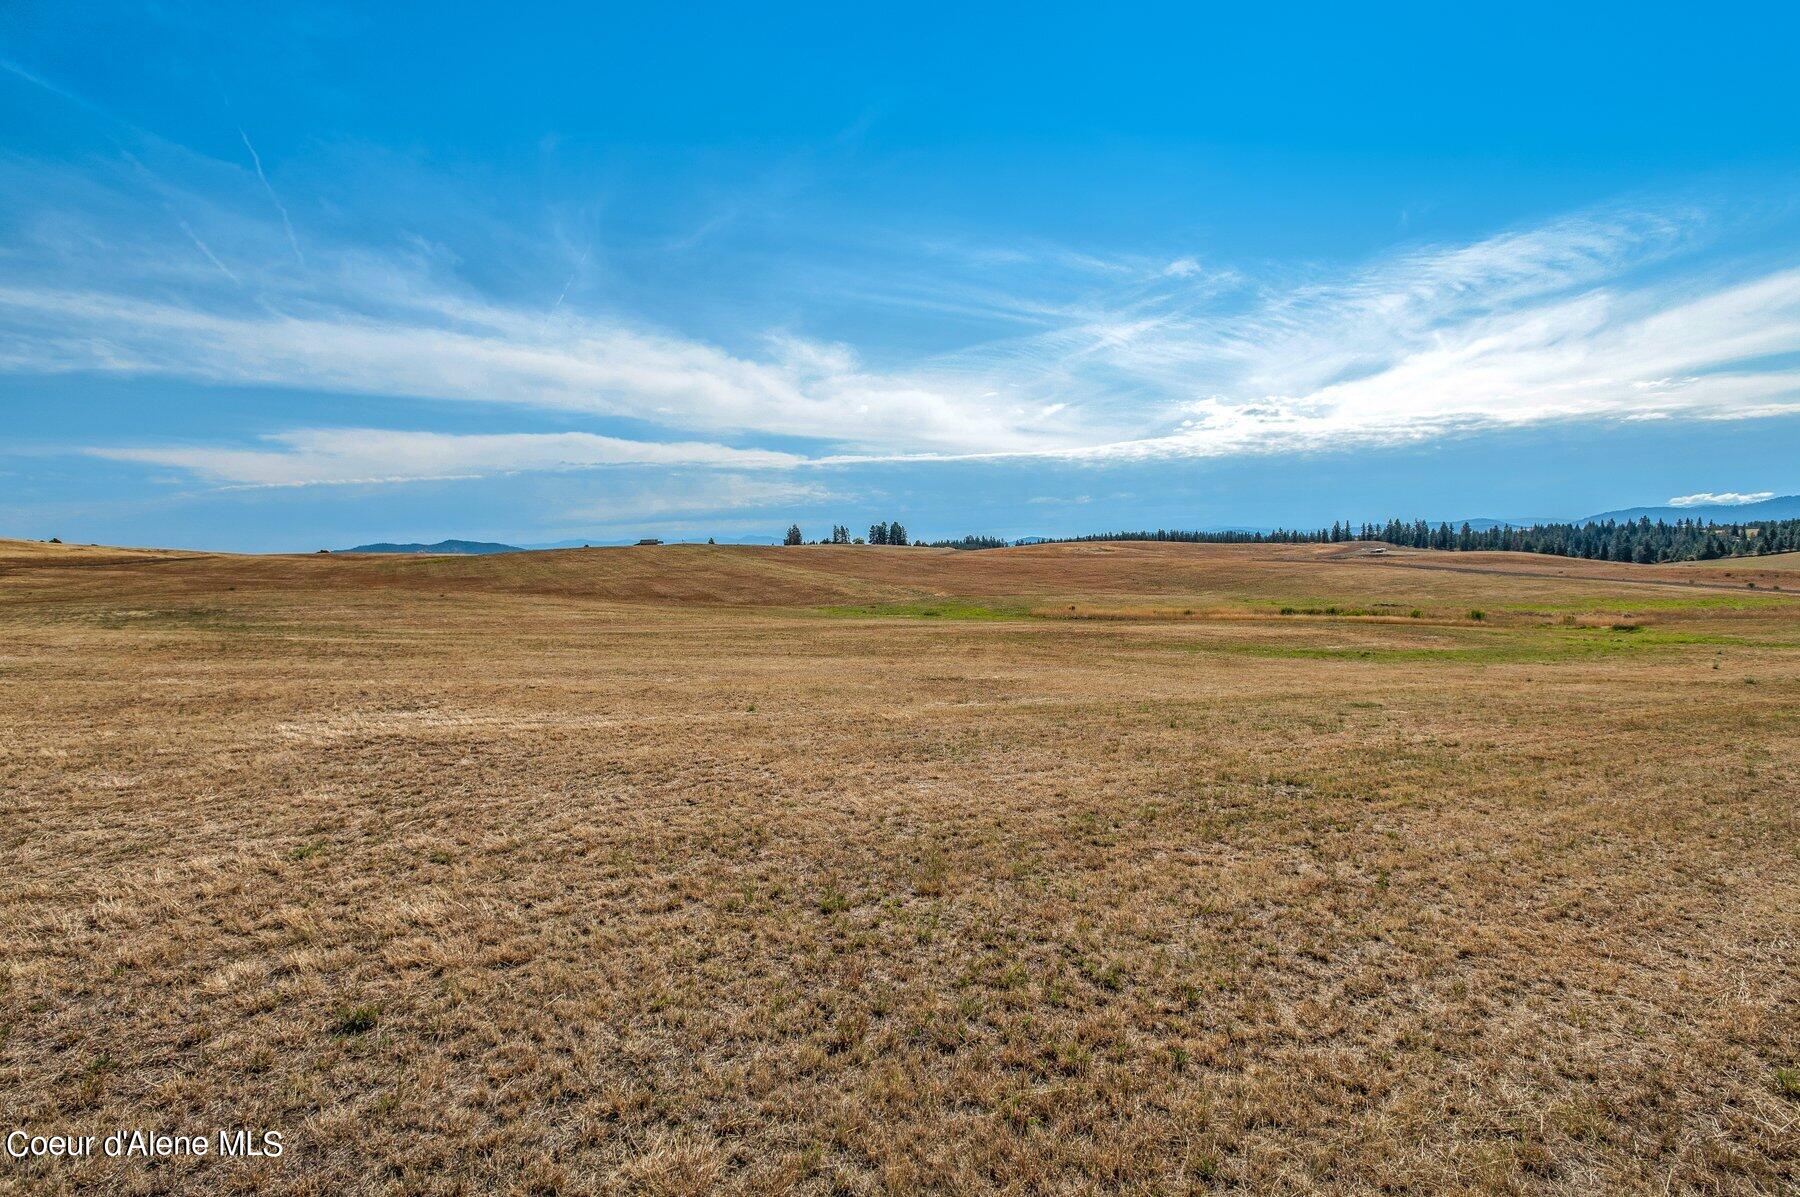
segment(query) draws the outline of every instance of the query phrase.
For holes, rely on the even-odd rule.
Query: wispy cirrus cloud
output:
[[[1800,411],[1800,269],[1776,256],[1748,266],[1696,253],[1717,222],[1696,204],[1600,209],[1459,244],[1411,245],[1363,263],[1277,268],[1219,264],[1191,250],[1111,255],[1033,246],[986,250],[952,241],[885,248],[813,272],[830,281],[794,295],[795,318],[772,327],[745,311],[729,336],[707,336],[570,293],[571,279],[591,269],[586,245],[528,302],[429,237],[308,233],[302,256],[291,203],[277,198],[255,150],[247,167],[157,145],[106,167],[0,162],[0,183],[43,202],[21,205],[0,228],[0,370],[18,374],[81,372],[553,411],[572,419],[626,420],[657,431],[654,442],[580,433],[457,435],[420,430],[357,431],[284,426],[256,445],[88,445],[100,457],[176,467],[219,485],[285,485],[645,464],[764,470],[886,459],[1004,456],[1098,460],[1225,456],[1381,444],[1572,419],[1729,419]],[[808,311],[838,304],[929,312],[952,322],[937,344],[850,343],[796,331]]]
[[[348,428],[299,430],[266,436],[262,448],[228,448],[205,445],[92,448],[90,454],[115,460],[179,468],[221,485],[268,487],[376,483],[472,478],[501,472],[566,470],[626,466],[786,469],[804,461],[792,454],[695,442],[658,443],[581,433],[464,434]]]
[[[371,315],[352,310],[231,311],[67,290],[0,287],[0,314],[11,328],[0,344],[0,368],[22,371],[90,370],[237,385],[252,384],[512,405],[640,420],[679,430],[809,437],[875,451],[893,446],[960,451],[1049,449],[1079,441],[1034,422],[1023,404],[946,379],[866,371],[847,347],[772,336],[762,357],[749,358],[680,336],[572,316],[549,318],[444,295],[424,295],[410,312]]]
[[[1800,349],[1800,271],[1788,271],[1698,292],[1596,288],[1501,312],[1484,313],[1424,332],[1362,373],[1248,401],[1229,393],[1215,393],[1185,403],[1180,428],[1162,436],[1095,446],[1096,456],[1223,455],[1279,447],[1307,449],[1401,443],[1457,432],[1579,419],[1742,418],[1800,411],[1800,370],[1780,359]]]
[[[845,497],[821,483],[729,473],[691,474],[678,474],[656,490],[640,489],[609,500],[577,506],[562,513],[566,519],[603,524],[620,521],[638,523],[647,518],[712,514],[743,510],[774,509],[813,505]]]

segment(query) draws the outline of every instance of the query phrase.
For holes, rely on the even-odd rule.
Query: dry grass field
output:
[[[0,1193],[1791,1193],[1800,1185],[1800,572],[1792,559],[1651,567],[1334,546],[1062,545],[979,553],[857,547],[609,549],[481,558],[237,557],[0,542],[0,1131],[280,1130],[280,1159],[21,1161],[0,1156]]]

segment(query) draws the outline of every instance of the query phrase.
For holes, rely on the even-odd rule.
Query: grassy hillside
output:
[[[424,592],[531,594],[619,603],[774,607],[939,598],[1003,597],[1036,600],[1089,596],[1192,599],[1210,603],[1277,599],[1335,589],[1351,600],[1462,602],[1490,594],[1498,576],[1513,597],[1615,593],[1678,594],[1680,588],[1792,590],[1800,555],[1646,567],[1509,553],[1451,554],[1364,545],[1243,546],[1140,543],[1062,543],[975,552],[940,549],[813,545],[793,547],[683,545],[578,549],[499,555],[367,555],[245,556],[115,550],[0,540],[0,574],[22,588],[37,579],[80,585],[62,569],[87,569],[92,585],[142,585],[151,579],[139,566],[156,559],[155,587],[209,594],[224,586],[321,591],[384,589]]]
[[[672,546],[462,558],[234,557],[0,543],[0,1123],[61,1131],[238,1126],[282,1130],[291,1150],[280,1160],[0,1162],[0,1192],[1057,1193],[1783,1193],[1800,1177],[1800,1014],[1792,988],[1800,969],[1800,581],[1787,559],[1656,567],[1330,546],[1056,545],[997,551]]]

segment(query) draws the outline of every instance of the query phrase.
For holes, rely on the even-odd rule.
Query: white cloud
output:
[[[1800,349],[1800,271],[1789,271],[1692,297],[1596,289],[1502,313],[1483,314],[1431,332],[1369,372],[1288,395],[1270,394],[1256,401],[1210,397],[1186,405],[1184,427],[1165,437],[1138,443],[1141,448],[1206,455],[1248,451],[1261,447],[1315,448],[1352,443],[1405,441],[1468,428],[1511,426],[1579,418],[1643,418],[1656,415],[1743,416],[1800,410],[1800,369],[1779,366],[1747,367],[1742,364]]]
[[[9,224],[0,297],[0,371],[86,372],[520,407],[632,420],[678,443],[660,446],[577,433],[454,437],[425,432],[292,431],[254,448],[101,446],[101,455],[181,467],[215,482],[249,486],[417,478],[639,462],[766,470],[819,461],[1037,455],[1100,459],[1227,455],[1397,443],[1475,430],[1574,419],[1729,419],[1800,411],[1800,270],[1785,262],[1733,274],[1715,261],[1683,265],[1709,226],[1694,210],[1593,212],[1460,245],[1413,247],[1351,269],[1290,271],[1258,283],[1190,256],[1120,257],[1066,250],[891,249],[856,297],[969,321],[988,338],[930,353],[882,343],[879,320],[865,323],[873,343],[861,347],[754,325],[729,344],[577,304],[565,265],[534,305],[474,284],[453,253],[420,236],[385,250],[336,243],[309,227],[304,259],[255,172],[168,153],[115,181],[61,176],[38,164],[0,161],[0,186],[43,197],[41,212]],[[754,461],[718,442],[773,438],[818,447]],[[205,183],[184,191],[163,177],[179,168]],[[150,179],[151,219],[127,195]],[[994,337],[996,321],[1027,333]]]
[[[825,502],[841,496],[821,485],[782,479],[759,478],[735,474],[717,474],[709,476],[684,476],[655,491],[641,491],[612,500],[581,506],[564,513],[568,519],[592,521],[627,519],[637,522],[656,516],[705,514],[729,511],[764,509]]]
[[[1668,499],[1668,505],[1676,507],[1742,505],[1760,502],[1774,497],[1774,492],[1769,491],[1747,493],[1731,492],[1721,492],[1717,493],[1705,492]]]
[[[957,380],[877,374],[861,370],[849,349],[784,341],[770,360],[753,360],[684,338],[568,316],[551,320],[435,297],[410,315],[371,317],[340,311],[315,314],[217,313],[194,307],[77,292],[0,287],[0,312],[17,332],[0,342],[0,367],[18,371],[90,370],[179,377],[212,383],[277,385],[318,390],[500,403],[635,419],[681,430],[807,436],[871,448],[898,446],[958,450],[1051,448],[1066,442],[1009,403],[967,395]]]
[[[696,442],[651,443],[583,433],[458,434],[354,428],[299,430],[262,438],[275,448],[224,448],[208,446],[108,447],[88,450],[93,456],[179,468],[216,483],[244,486],[282,486],[383,483],[475,477],[509,471],[577,469],[610,466],[688,466],[775,469],[794,467],[803,460],[790,454]]]
[[[1800,412],[1800,370],[1784,358],[1800,351],[1800,270],[1788,269],[1727,283],[1659,272],[1642,280],[1630,268],[1667,255],[1684,240],[1679,228],[1663,220],[1571,220],[1531,234],[1511,234],[1473,245],[1405,254],[1332,284],[1273,290],[1248,312],[1227,317],[1166,314],[1091,325],[1057,334],[1042,354],[1068,373],[1063,386],[1117,394],[1123,377],[1136,381],[1133,399],[1161,409],[1171,427],[1151,435],[1093,443],[1069,454],[1078,457],[1212,456],[1401,443],[1473,430],[1579,419],[1734,418]]]

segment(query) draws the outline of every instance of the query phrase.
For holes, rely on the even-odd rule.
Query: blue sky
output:
[[[1800,105],[1790,76],[1800,22],[1785,6],[1602,6],[1162,7],[586,6],[511,12],[473,6],[68,5],[26,2],[0,15],[0,535],[251,550],[309,549],[371,540],[752,537],[897,517],[922,534],[1054,534],[1126,527],[1266,526],[1401,516],[1566,517],[1695,494],[1800,492]]]

